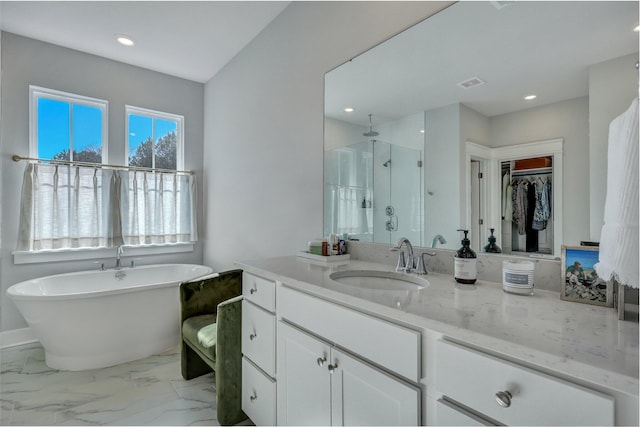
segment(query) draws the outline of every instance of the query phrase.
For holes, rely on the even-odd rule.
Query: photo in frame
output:
[[[561,252],[561,258],[562,284],[560,298],[564,300],[609,307],[613,307],[613,284],[600,278],[594,268],[599,259],[599,246],[574,246],[562,245]]]

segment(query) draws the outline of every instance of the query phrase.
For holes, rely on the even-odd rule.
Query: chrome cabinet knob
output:
[[[252,396],[250,396],[250,401],[252,402],[256,400],[257,398],[257,394],[254,392]]]
[[[326,356],[325,356],[317,358],[317,362],[318,366],[322,367],[327,360]]]
[[[257,288],[251,288],[250,290],[250,294],[253,294],[257,292]]]
[[[249,338],[251,339],[249,340],[253,340],[257,337],[257,333],[253,332],[255,333],[250,334]]]
[[[334,364],[332,364],[328,365],[328,369],[331,374],[334,373],[335,369],[336,371],[338,367],[338,364],[336,363]]]
[[[512,395],[509,391],[500,391],[495,394],[495,396],[496,402],[502,407],[506,408],[510,407],[511,403]]]

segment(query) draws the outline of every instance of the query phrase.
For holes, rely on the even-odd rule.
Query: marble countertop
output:
[[[474,346],[511,357],[531,365],[637,396],[639,368],[638,350],[639,332],[638,323],[619,321],[614,309],[559,300],[558,292],[536,290],[533,296],[516,295],[503,292],[501,284],[478,280],[475,285],[458,285],[451,276],[433,273],[423,276],[431,283],[426,288],[415,290],[374,290],[345,285],[329,278],[330,273],[343,270],[371,270],[394,271],[393,267],[382,264],[355,260],[336,263],[321,263],[293,256],[288,256],[250,261],[236,262],[245,271],[283,282],[290,286],[338,303],[439,333]]]

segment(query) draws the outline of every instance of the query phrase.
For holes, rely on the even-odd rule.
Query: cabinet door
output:
[[[420,389],[402,381],[368,364],[333,347],[330,361],[332,369],[331,381],[332,393],[332,425],[420,425]]]
[[[279,425],[331,425],[330,375],[328,369],[330,354],[330,347],[325,343],[279,320],[277,333],[278,347],[277,370],[278,379],[277,384],[277,419]]]

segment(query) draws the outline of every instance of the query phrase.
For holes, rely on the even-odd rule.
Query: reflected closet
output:
[[[554,208],[553,197],[554,177],[552,156],[539,157],[513,160],[504,160],[500,161],[501,189],[502,247],[505,253],[521,252],[545,254],[553,254],[554,240],[553,230]]]

